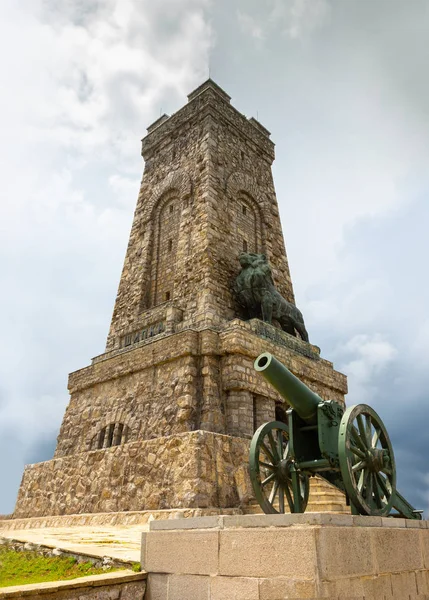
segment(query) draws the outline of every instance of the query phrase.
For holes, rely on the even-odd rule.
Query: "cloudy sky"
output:
[[[232,96],[233,105],[248,116],[255,116],[269,129],[276,144],[275,181],[297,301],[304,314],[311,340],[322,348],[322,354],[349,376],[349,403],[369,402],[381,415],[393,440],[398,468],[398,488],[420,508],[429,509],[429,290],[427,260],[429,253],[429,2],[423,0],[270,0],[92,0],[3,0],[0,24],[0,173],[0,247],[2,292],[0,298],[0,454],[1,481],[0,513],[12,512],[24,464],[51,458],[67,400],[67,373],[87,365],[92,357],[103,351],[143,168],[139,144],[147,126],[163,112],[172,113],[186,103],[186,95],[210,76]]]

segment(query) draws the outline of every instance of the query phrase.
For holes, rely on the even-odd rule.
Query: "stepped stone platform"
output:
[[[148,573],[148,588],[146,600],[268,600],[316,598],[371,600],[421,600],[429,598],[429,535],[428,522],[389,518],[313,513],[287,515],[258,515],[207,517],[183,520],[151,521],[149,532],[143,533],[142,550],[142,566]]]

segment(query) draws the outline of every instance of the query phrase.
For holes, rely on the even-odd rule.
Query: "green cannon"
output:
[[[262,353],[253,365],[278,392],[290,407],[287,412],[287,424],[280,421],[264,423],[254,434],[250,449],[250,475],[256,498],[265,513],[284,513],[287,509],[291,512],[304,512],[307,505],[309,493],[309,477],[319,475],[344,493],[353,514],[384,516],[399,516],[411,519],[422,519],[422,511],[414,509],[396,489],[396,473],[393,449],[385,427],[379,416],[370,406],[363,404],[351,406],[346,409],[340,402],[323,400],[295,376],[270,353]]]

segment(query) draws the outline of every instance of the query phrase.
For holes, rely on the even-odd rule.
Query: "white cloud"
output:
[[[254,38],[261,40],[265,37],[265,33],[264,29],[262,25],[257,18],[250,15],[241,11],[242,10],[237,10],[237,16],[240,27],[243,32],[250,35]]]
[[[312,33],[326,25],[329,21],[331,6],[328,0],[265,0],[264,5],[259,4],[255,15],[238,9],[236,13],[239,25],[243,32],[258,40],[263,40],[271,34],[275,35],[279,32],[291,40],[303,41],[310,37]]]
[[[380,374],[387,366],[393,362],[397,354],[397,349],[388,340],[384,339],[382,335],[376,333],[374,334],[361,334],[355,335],[344,344],[338,347],[335,353],[337,356],[341,356],[342,361],[338,366],[341,372],[347,373],[350,393],[349,398],[350,403],[371,403],[370,401],[376,394],[377,389],[374,383],[376,376]]]
[[[331,10],[331,4],[326,0],[273,0],[273,6],[268,19],[271,23],[281,28],[282,32],[292,39],[303,39],[317,29],[322,27],[328,22]]]
[[[3,174],[0,195],[0,254],[3,263],[0,308],[2,314],[0,352],[0,436],[14,436],[16,463],[20,463],[35,444],[57,433],[67,401],[67,372],[87,365],[91,356],[102,353],[142,172],[140,141],[148,125],[157,118],[161,104],[165,112],[175,110],[186,95],[206,77],[212,34],[207,15],[208,0],[170,0],[161,4],[137,0],[106,0],[102,2],[25,0],[19,3],[6,1],[0,24],[0,74],[3,80],[0,98],[0,166]],[[5,454],[1,457],[2,478],[8,492],[0,500],[0,512],[12,509],[16,490],[8,487],[8,481],[16,481],[17,475],[9,471]]]

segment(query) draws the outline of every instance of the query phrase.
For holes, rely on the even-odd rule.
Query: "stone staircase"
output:
[[[329,513],[350,514],[350,507],[346,506],[345,495],[339,490],[330,484],[325,480],[316,476],[310,479],[310,490],[309,499],[306,512],[320,512]],[[255,501],[243,509],[243,514],[258,514],[262,512],[257,502]]]
[[[310,491],[309,500],[306,511],[311,512],[329,512],[345,514],[350,514],[350,507],[346,506],[345,494],[329,483],[325,480],[316,476],[310,479]]]

